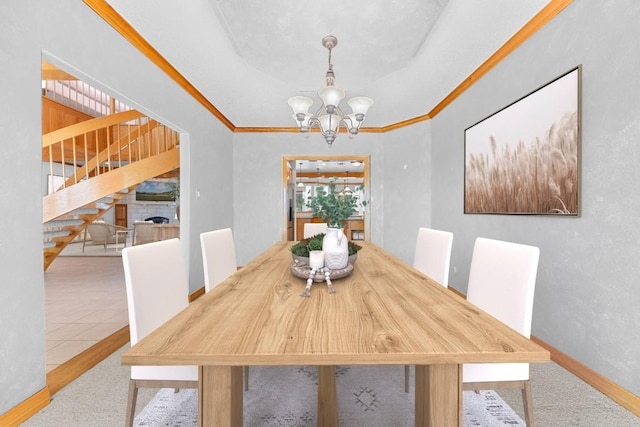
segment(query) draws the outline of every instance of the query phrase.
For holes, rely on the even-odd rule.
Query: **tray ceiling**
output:
[[[332,53],[337,85],[347,92],[347,96],[370,96],[375,102],[363,126],[381,127],[426,114],[551,1],[547,0],[500,0],[478,1],[452,0],[318,1],[262,0],[191,0],[184,2],[169,0],[108,0],[109,4],[145,38],[166,59],[237,127],[295,127],[286,100],[300,93],[314,99],[313,112],[320,102],[315,93],[323,84],[329,52],[321,45],[321,39],[330,33],[339,39]]]

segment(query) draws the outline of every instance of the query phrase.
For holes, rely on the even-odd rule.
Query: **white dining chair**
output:
[[[328,227],[326,223],[304,223],[303,238],[310,238],[318,234],[327,232],[327,227]]]
[[[122,252],[127,298],[131,346],[139,341],[188,306],[188,279],[180,242],[177,238],[124,248]],[[126,426],[132,426],[135,412],[138,391],[139,387],[160,388],[198,388],[198,366],[131,366],[131,372],[126,417]]]
[[[448,282],[451,256],[453,237],[452,232],[420,227],[418,231],[414,254],[413,266],[445,287],[448,287]]]
[[[200,238],[203,260],[205,284],[205,292],[208,292],[232,274],[237,271],[237,265],[234,240],[232,230],[228,228],[206,232],[200,234]]]
[[[534,294],[539,258],[539,247],[483,238],[477,238],[473,250],[467,292],[467,300],[473,304],[528,338],[531,332]],[[533,412],[528,363],[495,363],[490,364],[463,364],[463,390],[480,390],[506,388],[519,388],[522,393],[526,426],[533,426]]]
[[[200,233],[200,238],[203,261],[205,284],[205,293],[216,287],[221,282],[237,271],[237,265],[233,235],[232,230],[228,228]],[[249,373],[248,367],[244,366],[244,384],[245,390],[248,390]]]
[[[421,226],[418,230],[414,254],[413,266],[424,274],[428,276],[443,286],[448,288],[448,282],[451,256],[453,237],[453,232],[451,232],[422,227]],[[405,392],[409,393],[410,383],[410,366],[405,364]]]

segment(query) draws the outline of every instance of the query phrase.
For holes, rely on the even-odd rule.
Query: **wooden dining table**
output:
[[[337,292],[329,294],[325,283],[314,283],[310,297],[301,297],[307,281],[292,274],[291,242],[276,243],[216,287],[190,304],[187,308],[123,353],[121,362],[126,365],[199,365],[198,422],[199,426],[243,426],[243,366],[313,365],[318,367],[317,426],[338,426],[338,410],[334,366],[339,365],[415,365],[415,425],[440,427],[461,426],[462,398],[461,373],[463,363],[522,362],[545,362],[550,360],[549,352],[471,304],[373,243],[363,242],[351,275],[332,282]]]

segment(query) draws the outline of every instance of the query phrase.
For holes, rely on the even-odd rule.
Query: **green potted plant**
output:
[[[295,204],[296,206],[296,211],[300,212],[303,210],[304,206],[304,197],[302,193],[297,193],[296,196]]]
[[[319,217],[331,228],[343,228],[347,219],[354,214],[358,205],[359,199],[356,193],[341,194],[335,191],[336,187],[335,180],[331,180],[328,185],[328,191],[322,186],[317,187],[316,192],[316,196],[310,198],[306,205],[312,209],[314,217]],[[360,206],[366,206],[366,202],[362,201]],[[361,190],[364,186],[359,186],[355,190]]]
[[[327,191],[323,186],[316,187],[316,195],[307,202],[307,206],[311,208],[315,217],[320,217],[328,226],[327,231],[323,239],[322,250],[324,254],[324,266],[332,270],[336,269],[341,269],[347,266],[349,262],[348,247],[348,240],[343,231],[346,220],[354,214],[358,205],[359,199],[357,193],[350,192],[346,193],[341,192],[337,194],[336,189],[335,178],[329,182]],[[366,206],[365,202],[361,202],[361,206]],[[364,187],[360,186],[356,190],[360,190]]]

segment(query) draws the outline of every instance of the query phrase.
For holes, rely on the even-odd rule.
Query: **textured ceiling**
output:
[[[338,45],[332,53],[338,83],[353,90],[367,86],[407,65],[420,49],[430,30],[435,23],[447,0],[415,0],[338,2],[334,1],[290,2],[287,8],[274,7],[274,2],[259,0],[247,1],[225,0],[209,0],[237,53],[250,66],[276,78],[285,84],[302,91],[316,91],[323,78],[328,62],[328,51],[321,44],[322,37],[330,34],[338,37]],[[359,10],[358,14],[348,13],[354,9]],[[362,64],[376,64],[364,68]]]
[[[326,0],[322,1],[260,0],[190,0],[186,2],[171,0],[107,0],[110,5],[237,127],[295,127],[287,101],[292,95],[303,94],[314,99],[313,112],[320,102],[315,93],[324,83],[329,51],[320,44],[323,37],[330,34],[338,37],[338,44],[331,54],[337,85],[347,92],[347,96],[369,96],[375,101],[363,126],[381,127],[426,114],[545,6],[550,0],[490,0],[480,1],[458,0]]]

